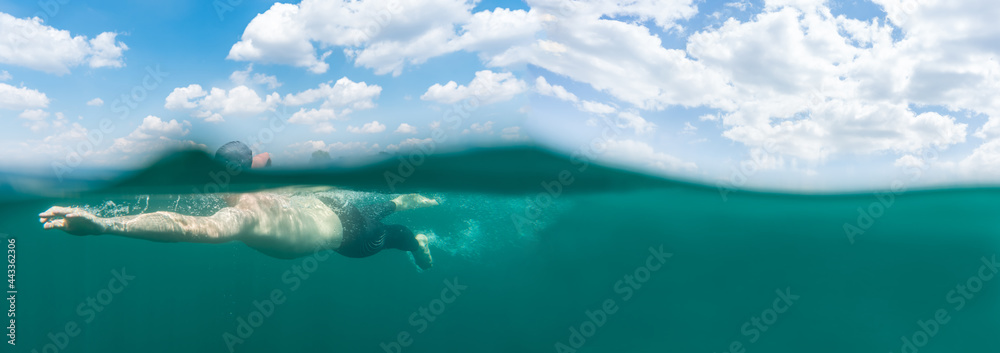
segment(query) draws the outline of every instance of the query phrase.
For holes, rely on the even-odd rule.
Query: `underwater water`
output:
[[[393,214],[387,220],[431,235],[435,267],[421,273],[405,252],[388,250],[363,260],[323,254],[292,260],[272,259],[240,243],[210,244],[157,243],[111,236],[80,237],[42,229],[36,214],[54,205],[86,207],[104,216],[164,210],[206,216],[223,206],[214,188],[210,160],[197,152],[176,154],[125,181],[98,190],[43,199],[11,194],[0,206],[0,231],[16,241],[16,352],[705,352],[995,352],[1000,350],[1000,280],[995,263],[1000,244],[999,188],[925,190],[887,189],[839,195],[800,195],[729,190],[590,165],[581,160],[526,148],[429,156],[408,168],[396,159],[356,168],[236,175],[222,189],[249,191],[294,184],[332,185],[366,201],[386,200],[391,194],[417,192],[442,201],[439,206]]]

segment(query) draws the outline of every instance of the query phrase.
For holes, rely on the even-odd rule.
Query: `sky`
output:
[[[89,168],[140,168],[171,149],[196,148],[211,152],[229,140],[245,141],[256,153],[269,152],[276,168],[304,166],[316,150],[327,151],[335,160],[401,152],[431,145],[455,148],[530,144],[594,158],[606,164],[723,187],[801,190],[885,189],[900,179],[911,185],[995,184],[1000,176],[1000,47],[1000,8],[991,1],[887,0],[859,1],[781,0],[749,1],[639,0],[618,1],[536,0],[525,1],[395,0],[271,2],[250,0],[143,2],[48,0],[33,2],[0,1],[0,170],[32,171],[65,177]]]

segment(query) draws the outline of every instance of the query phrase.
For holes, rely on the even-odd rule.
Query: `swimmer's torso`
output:
[[[323,249],[338,249],[343,240],[343,227],[339,218],[328,206],[315,197],[309,196],[290,196],[272,193],[250,193],[239,195],[233,207],[243,210],[252,216],[253,220],[240,237],[241,241],[263,253],[280,258],[293,258],[308,255]]]

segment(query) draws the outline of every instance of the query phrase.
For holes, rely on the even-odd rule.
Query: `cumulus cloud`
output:
[[[303,67],[314,73],[325,73],[330,66],[323,60],[333,51],[318,52],[319,48],[345,47],[344,52],[356,65],[370,68],[379,74],[391,73],[398,76],[406,63],[419,64],[432,57],[456,51],[458,47],[450,42],[456,40],[455,25],[470,20],[473,3],[462,0],[431,0],[409,1],[376,0],[362,1],[333,1],[305,0],[298,4],[275,3],[269,10],[256,16],[246,27],[240,41],[233,45],[227,58],[234,60],[284,64]]]
[[[86,105],[91,106],[96,106],[98,107],[103,105],[104,103],[102,99],[100,98],[95,98],[86,102]]]
[[[7,81],[13,78],[12,77],[12,76],[8,71],[4,70],[0,70],[0,81]]]
[[[619,127],[633,129],[635,134],[647,134],[651,133],[656,129],[656,125],[644,119],[636,112],[628,111],[630,112],[622,112],[618,114]]]
[[[163,121],[160,117],[149,115],[143,119],[142,123],[131,133],[127,137],[134,140],[142,140],[154,138],[171,138],[184,136],[189,132],[190,122],[186,121],[180,122],[174,119],[167,121]]]
[[[334,132],[335,129],[330,121],[338,118],[337,114],[331,109],[312,109],[308,110],[302,108],[291,116],[288,120],[288,123],[309,125],[313,127],[315,132],[324,133]]]
[[[311,125],[315,132],[326,133],[335,131],[330,121],[335,120],[345,120],[348,114],[354,111],[375,108],[374,100],[378,98],[382,89],[379,85],[370,85],[363,82],[354,82],[344,76],[331,85],[331,82],[321,83],[318,87],[293,94],[287,94],[282,102],[288,106],[295,106],[311,104],[321,102],[318,109],[301,109],[292,116],[288,121],[295,124]]]
[[[17,18],[5,13],[0,12],[0,33],[5,33],[0,38],[0,63],[22,66],[37,70],[60,75],[69,73],[71,68],[85,64],[92,68],[124,66],[123,52],[129,48],[123,43],[116,40],[118,33],[104,32],[91,39],[81,35],[72,36],[69,31],[57,29],[43,24],[38,17],[27,19]]]
[[[398,144],[391,144],[386,147],[386,152],[394,153],[400,151],[407,151],[416,149],[421,146],[433,143],[433,140],[430,138],[419,139],[415,138],[409,138],[402,141]]]
[[[236,85],[245,85],[249,84],[260,85],[264,85],[269,89],[274,90],[282,85],[275,76],[258,73],[252,73],[253,69],[253,64],[250,64],[246,69],[241,71],[239,70],[233,72],[230,76],[230,81]]]
[[[508,127],[501,130],[500,136],[503,140],[512,141],[526,141],[530,139],[521,133],[521,127],[517,126],[511,126],[513,127]]]
[[[606,151],[597,158],[608,163],[621,165],[638,166],[642,168],[673,173],[691,173],[698,169],[695,163],[687,162],[668,154],[656,151],[653,147],[644,142],[628,139],[613,139],[605,141],[605,145]]]
[[[436,84],[432,85],[421,97],[422,100],[432,101],[449,104],[472,98],[478,99],[481,104],[489,104],[506,101],[523,92],[527,89],[526,83],[518,79],[508,72],[498,73],[488,70],[477,71],[469,86],[458,84],[454,81],[449,81],[446,85]]]
[[[612,114],[617,110],[615,108],[609,105],[602,103],[586,100],[584,100],[578,105],[578,109],[585,112],[601,115]]]
[[[332,156],[346,156],[371,155],[379,152],[380,148],[378,144],[370,144],[366,142],[336,142],[328,144],[321,140],[309,140],[292,144],[287,146],[286,153],[290,158],[296,158],[301,159],[308,158],[314,151],[322,151],[327,152]]]
[[[44,108],[48,106],[49,102],[49,98],[43,93],[36,90],[23,87],[16,87],[4,83],[0,83],[0,109],[17,110],[35,108]]]
[[[273,110],[281,100],[276,92],[262,98],[251,88],[241,85],[229,90],[214,87],[207,93],[199,84],[193,84],[186,87],[175,88],[167,97],[164,107],[171,110],[195,110],[190,114],[210,122],[224,122],[224,116],[234,115],[247,116]]]
[[[910,103],[941,104],[921,97],[920,73],[915,60],[934,60],[928,51],[935,51],[915,32],[906,32],[903,40],[893,40],[892,26],[874,21],[867,22],[832,15],[822,1],[768,1],[765,11],[745,23],[731,18],[718,28],[711,28],[693,35],[688,40],[687,51],[693,58],[727,78],[732,87],[723,100],[710,106],[722,110],[718,117],[726,129],[722,135],[753,148],[775,142],[775,152],[808,160],[823,160],[834,155],[868,154],[881,152],[912,153],[931,147],[945,147],[965,141],[967,126],[952,117],[935,113],[916,113],[910,107]],[[934,90],[948,91],[944,81],[934,83]],[[710,116],[706,120],[717,120]]]
[[[320,84],[318,88],[310,89],[294,94],[289,94],[284,97],[284,104],[291,106],[295,106],[313,103],[318,101],[322,101],[321,107],[329,109],[340,108],[348,108],[352,110],[356,110],[369,109],[375,106],[373,100],[379,97],[382,90],[380,86],[374,84],[370,85],[363,82],[354,82],[346,77],[342,77],[331,86],[329,82]]]
[[[469,128],[463,130],[463,134],[473,133],[482,134],[492,134],[493,130],[494,122],[492,121],[488,121],[484,123],[474,123],[469,126]]]
[[[360,127],[350,126],[347,127],[347,131],[352,133],[365,134],[379,133],[386,130],[386,125],[382,124],[377,121],[373,121],[368,123],[364,124]]]
[[[37,132],[49,127],[49,123],[45,119],[51,114],[41,109],[28,109],[18,115],[18,118],[26,120],[24,125],[34,132]]]
[[[181,149],[206,149],[205,145],[188,140],[178,139],[188,134],[191,124],[187,121],[178,121],[174,119],[166,121],[156,116],[150,115],[143,119],[139,126],[126,136],[114,139],[112,145],[106,149],[97,152],[97,158],[107,159],[109,164],[131,163],[133,168],[136,163],[143,163],[166,151]]]
[[[578,100],[577,96],[569,92],[562,86],[549,84],[545,78],[541,76],[536,78],[535,88],[538,93],[543,95],[555,97],[561,100],[573,102],[577,102]]]
[[[394,132],[396,133],[407,134],[416,134],[417,132],[417,128],[413,126],[406,123],[401,123]]]

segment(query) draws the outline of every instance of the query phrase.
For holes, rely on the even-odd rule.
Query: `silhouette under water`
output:
[[[215,167],[204,153],[179,153],[112,187],[68,197],[38,199],[14,194],[0,208],[1,231],[17,240],[17,352],[273,352],[277,351],[376,352],[992,352],[1000,350],[1000,279],[995,280],[1000,190],[993,188],[904,191],[886,194],[802,195],[729,191],[602,167],[532,149],[506,149],[427,157],[406,174],[397,159],[359,168],[238,175],[225,182],[229,190],[250,191],[290,184],[326,184],[365,201],[385,200],[393,193],[417,192],[441,200],[440,206],[394,214],[388,220],[431,234],[435,267],[421,274],[404,252],[387,251],[363,260],[324,254],[292,260],[272,259],[236,242],[216,245],[149,242],[110,236],[80,237],[41,229],[36,214],[53,205],[86,207],[104,216],[164,210],[199,215],[208,215],[224,205],[218,195],[199,193],[221,183],[210,176]]]

